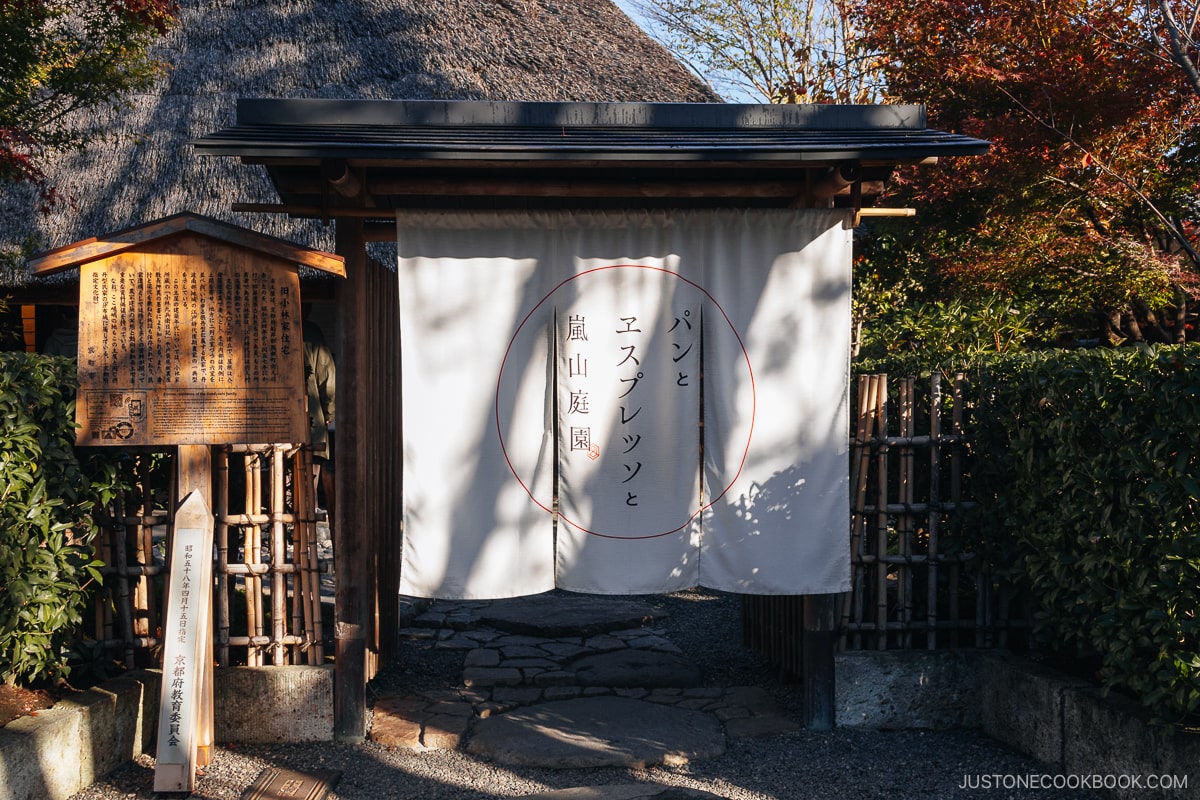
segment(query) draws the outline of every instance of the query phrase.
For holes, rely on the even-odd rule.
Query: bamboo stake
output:
[[[950,463],[951,501],[956,509],[961,507],[963,458],[963,434],[965,379],[964,373],[956,373],[953,386],[952,434],[954,438],[950,450]],[[951,647],[961,644],[961,633],[960,584],[962,572],[962,554],[950,564],[950,617],[952,634]],[[961,536],[963,528],[961,517],[956,513],[954,530],[956,535]]]
[[[273,520],[271,526],[271,551],[270,555],[271,573],[272,637],[274,641],[272,648],[272,661],[275,666],[283,665],[287,658],[282,640],[286,633],[287,607],[286,577],[279,568],[286,562],[286,551],[284,525],[281,519],[284,509],[284,481],[283,458],[281,450],[276,445],[270,453],[271,485],[270,507]]]
[[[912,646],[911,622],[914,612],[912,556],[915,524],[911,508],[914,498],[914,484],[915,464],[914,449],[911,444],[902,447],[900,461],[899,498],[905,509],[897,518],[898,553],[905,561],[897,568],[897,605],[900,610],[900,620],[902,624],[901,645],[905,650]],[[911,438],[914,434],[915,378],[907,377],[900,382],[900,436]]]
[[[937,607],[938,601],[937,566],[940,513],[939,506],[940,499],[941,395],[940,373],[936,370],[931,374],[930,393],[930,474],[929,497],[930,511],[928,521],[929,532],[928,551],[927,649],[937,649]]]
[[[133,598],[131,597],[129,581],[127,540],[131,532],[136,536],[137,530],[122,524],[113,527],[113,535],[110,539],[110,552],[115,558],[117,574],[117,592],[116,605],[120,623],[121,639],[125,642],[124,661],[127,669],[133,669],[135,665],[133,643],[134,635],[132,613]]]
[[[886,511],[888,491],[888,446],[884,443],[880,443],[876,453],[877,506],[882,510],[877,513],[876,528],[876,554],[881,557],[886,556],[888,549],[888,515]],[[876,647],[880,650],[887,649],[888,640],[887,587],[887,566],[881,561],[875,565],[876,615]],[[876,406],[876,433],[880,438],[887,435],[887,376],[881,374]]]
[[[247,637],[261,637],[263,632],[262,615],[261,580],[255,574],[248,574],[244,580],[247,624]],[[247,453],[243,462],[245,478],[245,506],[244,511],[248,516],[259,509],[260,483],[257,454]],[[258,523],[244,526],[244,562],[249,565],[260,564],[261,532]],[[248,645],[246,660],[247,666],[262,666],[262,654],[258,647]]]
[[[856,455],[852,462],[852,485],[854,489],[854,504],[852,508],[851,543],[852,587],[843,599],[841,649],[845,649],[848,643],[846,633],[850,620],[862,623],[862,613],[864,570],[862,562],[864,536],[868,519],[863,510],[868,484],[870,460],[870,436],[874,404],[876,400],[877,382],[873,374],[860,377],[857,389],[857,420],[854,446]],[[856,633],[853,642],[854,649],[861,649],[862,641],[861,633]]]
[[[229,576],[229,525],[226,521],[229,509],[229,450],[223,447],[215,450],[215,465],[216,481],[214,503],[215,510],[214,539],[217,551],[216,584],[214,606],[217,662],[222,668],[231,666],[229,639],[231,634],[231,605],[230,598],[233,587]]]
[[[149,636],[151,631],[150,621],[155,616],[152,612],[152,595],[149,578],[144,575],[139,575],[133,586],[131,617],[132,627],[131,634],[134,638]],[[134,485],[140,496],[139,501],[140,515],[143,519],[153,516],[153,491],[149,475],[149,457],[138,457],[135,462],[135,478]],[[152,523],[139,525],[134,545],[134,563],[140,567],[152,563]]]
[[[120,607],[119,597],[114,597],[113,587],[105,582],[92,601],[93,629],[96,640],[105,641],[114,639],[112,606]],[[118,523],[109,523],[101,527],[96,548],[100,559],[107,565],[112,565],[114,561],[112,543],[117,534]],[[127,639],[123,632],[118,646],[127,645]],[[118,566],[117,573],[121,573]]]
[[[317,549],[317,539],[315,525],[315,487],[308,502],[304,507],[306,516],[305,524],[307,531],[306,537],[308,558],[308,568],[306,573],[307,593],[309,602],[311,625],[310,629],[314,647],[309,656],[311,664],[320,664],[324,662],[323,629],[320,588],[320,565]],[[311,451],[303,449],[301,453],[301,463],[307,475],[312,473]]]
[[[291,458],[291,495],[293,516],[295,520],[292,524],[292,565],[295,570],[290,577],[291,621],[291,631],[295,634],[303,637],[307,631],[305,620],[306,599],[304,589],[305,576],[306,546],[303,523],[299,519],[301,515],[302,485],[309,481],[299,472],[299,454],[293,454]],[[302,643],[291,647],[290,655],[291,663],[298,664],[304,662],[305,647]]]

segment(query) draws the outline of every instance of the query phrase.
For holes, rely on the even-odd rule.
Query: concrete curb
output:
[[[135,671],[56,705],[33,716],[19,718],[0,729],[0,798],[16,800],[60,800],[80,791],[101,777],[152,749],[154,744],[161,673],[154,671]]]
[[[0,800],[65,800],[105,775],[156,748],[161,671],[137,670],[62,702],[36,715],[19,718],[0,729]],[[233,667],[215,670],[214,705],[215,728],[219,743],[331,741],[333,732],[332,667]]]
[[[1138,797],[1195,797],[1200,783],[1200,735],[1162,729],[1149,725],[1143,712],[1133,701],[1113,695],[1105,697],[1089,683],[1073,679],[1002,652],[979,653],[980,713],[983,733],[1058,770],[1061,776],[1088,777],[1097,793],[1120,800]],[[1168,790],[1162,779],[1185,779],[1188,785]]]

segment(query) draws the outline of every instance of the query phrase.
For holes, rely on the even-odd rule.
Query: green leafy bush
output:
[[[90,584],[100,581],[99,566],[90,545],[97,529],[91,515],[94,506],[111,498],[111,472],[101,467],[99,478],[88,477],[74,450],[75,361],[18,352],[0,353],[0,639],[0,677],[9,683],[66,677],[72,639],[80,622]]]
[[[1194,720],[1200,711],[1200,426],[1200,347],[1179,347],[1059,351],[999,357],[987,360],[975,384],[980,398],[974,423],[974,483],[981,506],[978,547],[1033,604],[1036,640],[1049,648],[1097,660],[1101,685],[1135,695],[1160,723]]]

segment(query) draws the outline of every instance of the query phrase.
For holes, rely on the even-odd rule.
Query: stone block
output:
[[[980,653],[978,662],[979,690],[979,718],[981,727],[987,735],[1048,765],[1061,766],[1064,746],[1062,726],[1063,692],[1066,687],[1087,688],[1086,682],[1068,678],[1052,670],[1025,661],[1003,652]]]
[[[23,800],[64,800],[133,758],[154,749],[157,726],[157,698],[162,676],[158,671],[139,670],[67,700],[61,701],[53,708],[15,720],[0,730],[0,797]]]
[[[880,729],[927,729],[936,730],[979,726],[975,710],[978,706],[978,679],[974,653],[965,651],[855,651],[838,654],[836,658],[835,719],[838,726]]]
[[[216,740],[220,743],[256,743],[333,741],[333,667],[317,666],[267,666],[263,667],[229,667],[215,670],[214,712]]]
[[[18,800],[63,800],[91,783],[85,776],[93,772],[91,765],[82,766],[79,747],[82,716],[76,708],[65,708],[58,705],[32,716],[19,718],[0,729],[0,750],[4,756],[0,769],[0,786],[4,786],[5,796]]]
[[[1127,781],[1130,785],[1105,787],[1105,795],[1121,800],[1150,796],[1169,797],[1193,797],[1197,789],[1197,767],[1200,763],[1200,735],[1151,725],[1145,712],[1132,700],[1116,695],[1103,696],[1098,689],[1073,687],[1063,691],[1063,772],[1067,774],[1088,775],[1102,774],[1105,781]],[[1177,793],[1157,789],[1163,785],[1170,786],[1169,780],[1182,778],[1190,782]],[[1143,783],[1139,786],[1131,783],[1135,777]],[[1152,779],[1156,782],[1152,788],[1144,782]]]

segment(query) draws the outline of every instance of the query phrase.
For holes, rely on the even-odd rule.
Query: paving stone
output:
[[[585,636],[616,630],[644,627],[666,617],[666,613],[645,604],[622,599],[575,596],[558,593],[547,594],[493,601],[490,607],[480,612],[481,622],[501,630],[547,637],[580,635]]]
[[[500,664],[501,657],[499,651],[487,648],[477,648],[467,652],[464,661],[464,667],[494,667]]]
[[[629,640],[629,647],[637,649],[646,649],[672,653],[682,653],[681,649],[676,645],[663,637],[657,636],[644,636]]]
[[[445,621],[445,626],[456,631],[468,631],[474,628],[479,624],[479,620],[478,616],[470,612],[448,614]]]
[[[396,695],[380,697],[374,703],[374,714],[384,714],[396,716],[410,716],[422,712],[430,704],[425,700],[417,697]]]
[[[384,747],[417,749],[421,747],[421,723],[404,715],[378,711],[378,707],[373,715],[369,738]]]
[[[507,687],[498,687],[493,690],[492,699],[497,702],[509,703],[515,705],[525,705],[536,702],[541,698],[542,690],[538,688],[528,687],[511,688]]]
[[[684,787],[667,787],[650,784],[630,784],[626,785],[609,785],[590,787],[579,787],[555,790],[524,796],[524,800],[726,800],[720,796],[701,790],[697,790]]]
[[[405,627],[398,632],[400,637],[412,640],[431,640],[437,637],[437,629],[431,627],[427,628],[409,627]]]
[[[523,669],[536,668],[541,670],[556,669],[560,666],[558,663],[552,660],[544,658],[537,658],[520,657],[516,658],[505,658],[500,662],[501,667]]]
[[[473,709],[471,703],[461,702],[440,702],[432,704],[428,709],[428,713],[432,715],[453,716],[470,717],[473,713]]]
[[[589,651],[580,644],[557,641],[549,641],[541,645],[541,649],[552,656],[564,659],[571,659]]]
[[[462,651],[469,651],[478,648],[478,643],[464,637],[456,635],[440,640],[435,644],[435,649],[439,650]]]
[[[585,640],[583,645],[587,650],[600,651],[611,651],[622,650],[628,647],[625,640],[616,637],[605,635],[591,637]]]
[[[564,686],[575,685],[575,673],[567,671],[548,671],[537,675],[533,682],[536,685],[541,687]]]
[[[703,679],[698,667],[680,655],[655,651],[626,649],[584,656],[571,663],[570,667],[576,673],[578,684],[585,686],[637,687],[653,688],[660,687],[689,687],[699,685]]]
[[[720,706],[720,701],[706,698],[686,698],[678,702],[679,707],[684,708],[703,711],[710,711]]]
[[[426,628],[440,628],[444,627],[445,618],[444,614],[438,613],[432,610],[429,610],[414,619],[413,624],[415,627]]]
[[[509,668],[497,667],[491,668],[474,667],[464,670],[463,677],[464,684],[469,687],[478,687],[517,686],[522,683],[523,676],[520,670]]]
[[[511,704],[492,701],[488,701],[475,705],[474,710],[475,715],[481,718],[486,718],[509,710],[515,706]]]
[[[725,734],[719,722],[710,714],[616,697],[594,697],[542,703],[476,721],[468,747],[470,752],[507,765],[564,768],[620,767],[639,768],[660,764],[681,765],[693,760],[716,757],[725,752]]]
[[[737,705],[720,705],[712,711],[722,721],[728,721],[736,719],[748,718],[752,715],[746,707]]]
[[[532,636],[508,634],[499,636],[489,644],[501,648],[519,646],[527,646],[540,647],[548,641],[546,638]]]
[[[486,689],[461,688],[454,691],[456,691],[460,700],[468,703],[475,704],[487,701],[491,698],[490,690]]]
[[[538,646],[524,644],[520,645],[505,645],[500,647],[499,651],[505,659],[518,658],[546,658],[548,654],[547,651]]]
[[[470,724],[471,718],[467,716],[436,715],[425,721],[421,738],[421,742],[426,748],[450,750],[457,749]]]

